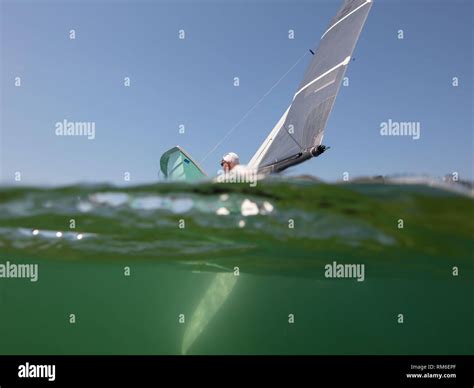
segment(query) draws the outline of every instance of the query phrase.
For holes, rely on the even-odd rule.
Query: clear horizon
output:
[[[331,1],[191,2],[47,2],[1,1],[1,184],[62,185],[84,182],[91,183],[136,184],[157,182],[160,154],[179,143],[213,176],[217,172],[222,154],[235,151],[244,163],[250,159],[288,106],[309,63],[310,56],[306,55],[247,116],[249,111],[309,48],[313,50],[343,1]],[[332,147],[324,155],[289,170],[288,175],[310,174],[327,181],[342,180],[345,171],[351,177],[404,174],[439,177],[456,172],[461,180],[473,180],[472,2],[459,0],[448,2],[375,0],[346,74],[349,84],[341,88],[327,125],[323,143]],[[56,136],[57,122],[94,122],[94,139],[83,136]],[[381,128],[394,123],[412,123],[419,128],[419,136],[381,136]],[[203,163],[203,158],[242,118],[247,117]],[[70,30],[75,30],[75,39],[70,39]],[[294,39],[289,39],[289,30],[294,30]],[[239,86],[234,86],[234,77],[239,77]],[[184,30],[185,38],[179,39],[180,30]],[[127,76],[131,86],[123,85]],[[14,181],[19,171],[21,182]],[[131,180],[123,180],[128,171]]]

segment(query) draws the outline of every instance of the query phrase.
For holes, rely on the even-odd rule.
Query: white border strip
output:
[[[327,75],[335,70],[341,66],[346,66],[349,62],[351,57],[347,56],[343,61],[327,71],[308,83],[299,90],[298,90],[294,96],[293,100],[293,102],[299,93],[300,93],[308,87],[323,77]]]
[[[338,21],[326,30],[326,31],[321,37],[322,40],[326,34],[333,28],[338,24],[344,20],[359,9],[367,4],[372,2],[372,0],[367,0],[366,2],[362,4],[352,11]]]

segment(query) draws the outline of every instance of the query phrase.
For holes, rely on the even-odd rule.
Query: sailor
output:
[[[239,157],[236,153],[232,152],[230,152],[223,156],[221,163],[220,163],[223,169],[226,174],[228,173],[235,168],[235,167],[240,165],[240,161]],[[239,169],[238,167],[237,170]]]

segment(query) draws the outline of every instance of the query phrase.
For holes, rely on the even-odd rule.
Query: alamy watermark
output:
[[[5,263],[0,264],[0,278],[26,279],[30,279],[31,282],[36,282],[38,279],[38,264],[14,264],[9,261]]]
[[[413,140],[417,140],[421,138],[420,137],[421,126],[420,122],[402,122],[394,121],[391,119],[389,119],[385,122],[380,122],[380,136],[411,136]]]
[[[55,365],[38,365],[30,364],[27,362],[23,365],[19,365],[18,370],[18,378],[46,378],[50,381],[55,381]]]
[[[333,263],[325,265],[325,278],[352,278],[357,279],[358,282],[363,282],[365,279],[365,264],[339,264],[334,260]]]
[[[63,121],[59,121],[55,123],[55,132],[56,136],[83,136],[87,137],[90,141],[95,139],[95,122],[75,122],[64,119]]]
[[[248,183],[250,187],[256,187],[258,179],[258,174],[256,169],[252,169],[242,168],[240,171],[240,168],[237,172],[231,171],[230,173],[226,173],[222,170],[218,170],[216,179],[216,182],[221,183]]]

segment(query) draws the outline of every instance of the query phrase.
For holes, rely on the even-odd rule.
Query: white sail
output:
[[[250,167],[269,172],[282,170],[291,166],[302,162],[316,155],[315,150],[321,143],[327,121],[355,46],[372,4],[372,0],[345,0],[342,6],[322,36],[317,50],[296,93],[290,106],[253,157],[249,163]]]
[[[273,140],[282,128],[287,116],[289,110],[291,105],[285,112],[260,147],[252,158],[247,165],[250,168],[258,168],[262,158],[263,158],[271,145]]]

